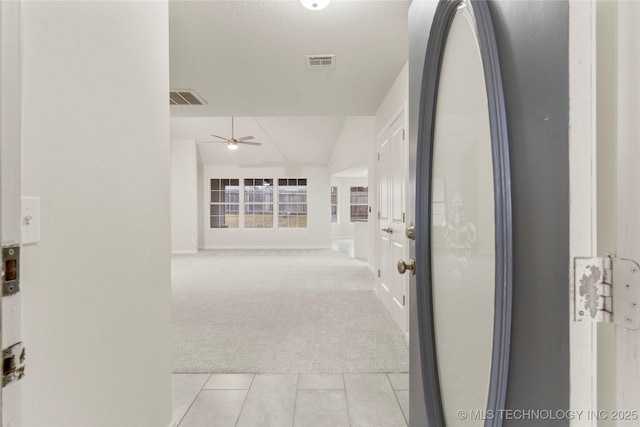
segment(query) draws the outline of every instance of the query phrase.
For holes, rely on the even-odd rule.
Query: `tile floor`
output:
[[[409,414],[409,374],[371,374],[173,374],[173,425],[181,427],[229,426],[250,427],[407,427]]]

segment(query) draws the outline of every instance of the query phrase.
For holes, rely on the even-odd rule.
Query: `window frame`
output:
[[[243,229],[275,229],[275,205],[276,193],[273,178],[242,178],[243,185],[242,192],[243,196],[242,205],[242,210],[243,214],[242,225]],[[262,226],[255,226],[256,222],[257,213],[262,213]],[[256,190],[260,188],[271,188],[271,191],[262,193]],[[256,195],[262,195],[263,201],[255,201]],[[255,207],[262,206],[262,212],[256,212]],[[271,215],[271,222],[265,221],[265,217]],[[251,217],[251,226],[248,226],[248,217]],[[249,193],[252,196],[250,201],[246,201]],[[253,212],[248,212],[249,206],[254,208]],[[271,200],[264,200],[269,197]]]
[[[240,197],[241,188],[240,183],[240,179],[234,178],[209,178],[209,194],[208,225],[208,229],[236,229],[240,228],[240,206],[242,205]],[[237,206],[236,222],[235,226],[229,226],[226,221],[229,212],[227,211],[229,206]],[[227,200],[227,187],[237,187],[237,201],[231,201]],[[213,215],[212,210],[213,206],[217,206],[222,207],[222,214]],[[218,221],[218,226],[212,226],[212,220],[214,217],[223,218],[222,222]],[[214,200],[214,193],[223,194],[222,200]],[[213,182],[218,181],[218,188],[214,188]],[[232,184],[235,180],[236,185]]]
[[[339,224],[339,212],[338,208],[339,204],[339,190],[338,186],[331,186],[330,195],[330,206],[331,224]],[[335,215],[334,213],[335,210]]]
[[[308,209],[308,178],[278,178],[277,183],[277,229],[307,229],[309,216]],[[295,187],[297,191],[287,194],[293,198],[297,196],[303,196],[304,201],[288,200],[284,203],[281,199],[284,194],[283,187]],[[288,210],[286,216],[281,213],[283,204],[291,207],[295,206],[295,209]],[[304,216],[304,224],[300,225],[302,216]],[[292,226],[293,220],[295,215],[295,225]],[[304,191],[300,191],[300,187],[304,187]],[[284,222],[288,225],[283,225]]]
[[[350,200],[350,212],[349,219],[350,223],[361,222],[368,222],[368,212],[369,214],[368,205],[368,186],[350,186],[349,192]],[[354,207],[364,207],[364,218],[360,219],[362,217],[357,217],[354,220]],[[357,202],[354,202],[354,197],[363,197],[363,192],[366,199],[364,203],[361,201]],[[356,194],[354,194],[354,189],[356,189]]]

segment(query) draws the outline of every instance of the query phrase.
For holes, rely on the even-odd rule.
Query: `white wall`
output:
[[[198,234],[198,249],[203,249],[205,244],[204,236],[205,224],[204,200],[201,196],[205,190],[204,189],[204,166],[202,163],[202,159],[198,153],[197,176],[198,181],[197,186],[197,211],[198,209],[197,218],[198,226],[197,230]]]
[[[376,137],[393,117],[406,105],[408,97],[408,81],[409,77],[408,72],[408,61],[402,69],[379,107],[374,117],[374,130]]]
[[[204,170],[203,194],[205,230],[205,248],[328,248],[331,244],[330,201],[330,192],[331,180],[326,167],[311,167],[297,166],[292,170],[282,167],[249,167],[205,165]],[[308,228],[302,229],[209,229],[209,181],[213,178],[308,178]]]
[[[2,244],[19,244],[20,238],[21,207],[16,201],[20,194],[20,184],[19,180],[21,163],[20,150],[21,113],[20,58],[20,26],[19,19],[21,6],[20,2],[3,2],[0,6],[1,15],[0,28],[0,76],[1,80],[0,103],[0,136],[2,143],[2,152],[0,157],[2,174],[2,213],[1,217],[2,237]]]
[[[370,141],[375,138],[374,127],[374,116],[350,116],[345,119],[344,124],[335,145],[329,161],[329,172],[332,174],[358,166],[366,167],[368,162],[367,155],[370,149]]]
[[[24,339],[27,345],[27,374],[24,380],[24,426],[167,426],[171,418],[170,336],[170,189],[168,22],[168,2],[23,2],[23,193],[41,198],[41,243],[23,248]]]
[[[198,247],[198,154],[195,140],[172,140],[171,145],[171,248],[173,253],[197,253]]]
[[[350,187],[359,186],[368,186],[368,177],[334,177],[331,178],[331,186],[338,186],[338,223],[332,224],[332,238],[354,238],[354,224],[350,222]]]

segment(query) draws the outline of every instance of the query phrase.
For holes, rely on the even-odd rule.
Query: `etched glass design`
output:
[[[458,413],[485,410],[487,405],[492,355],[495,287],[495,222],[492,154],[488,106],[481,58],[473,20],[463,7],[456,14],[452,22],[445,46],[439,84],[435,124],[432,181],[432,222],[433,300],[436,347],[442,399],[447,426],[483,426],[484,420],[460,419]]]

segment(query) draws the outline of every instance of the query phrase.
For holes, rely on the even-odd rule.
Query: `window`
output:
[[[292,179],[287,178],[278,180],[278,228],[307,228],[307,179]]]
[[[331,223],[338,223],[338,191],[338,187],[336,186],[332,186],[331,189]]]
[[[239,179],[210,179],[210,228],[238,228],[239,224]]]
[[[273,179],[244,179],[244,228],[273,228],[274,224],[273,212]]]
[[[350,187],[350,222],[361,221],[368,221],[368,187]]]

